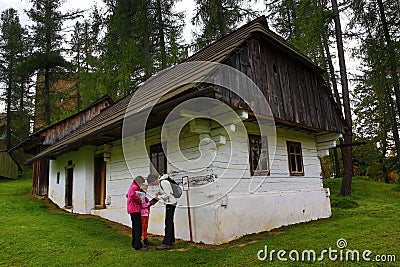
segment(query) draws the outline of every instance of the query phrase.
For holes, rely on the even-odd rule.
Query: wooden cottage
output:
[[[25,153],[34,155],[42,151],[46,148],[53,145],[63,138],[91,120],[102,112],[107,107],[114,103],[112,99],[108,96],[104,96],[96,101],[91,105],[81,111],[42,129],[32,134],[25,140],[13,148],[12,150],[14,150],[22,148]],[[49,174],[49,158],[40,158],[39,160],[32,162],[33,167],[32,180],[32,194],[43,196],[48,196]]]
[[[0,151],[0,179],[17,179],[18,176],[22,170],[22,169],[19,164],[13,157],[9,152],[4,150],[5,151]]]
[[[97,215],[130,226],[130,220],[126,212],[126,194],[133,177],[137,175],[147,176],[151,172],[166,172],[184,186],[185,194],[179,200],[175,218],[176,234],[178,238],[213,244],[224,243],[246,234],[254,233],[292,224],[331,216],[329,192],[322,184],[320,160],[344,130],[341,113],[322,77],[323,71],[297,50],[269,29],[265,17],[260,17],[203,49],[178,66],[156,75],[146,82],[142,91],[122,99],[77,129],[36,154],[31,162],[50,158],[49,198],[62,208],[72,212]],[[151,211],[149,232],[163,234],[163,203],[158,203]],[[240,88],[236,92],[220,81],[228,81],[229,86]],[[150,195],[158,189],[150,188]]]
[[[7,147],[5,139],[6,133],[7,118],[7,114],[5,113],[0,113],[0,179],[16,179],[22,170],[22,169],[18,162],[13,156],[10,152],[7,151]]]

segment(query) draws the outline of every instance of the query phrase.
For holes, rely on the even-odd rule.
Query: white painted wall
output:
[[[85,146],[77,151],[65,154],[59,157],[55,160],[50,160],[49,177],[49,198],[61,208],[65,207],[66,168],[68,163],[71,159],[74,166],[73,171],[73,207],[70,211],[75,213],[90,214],[91,210],[94,206],[94,155],[95,147],[91,146]],[[57,185],[57,172],[60,172],[60,179]]]
[[[271,168],[271,174],[267,177],[251,177],[248,167],[248,148],[247,141],[235,137],[240,136],[239,132],[231,132],[224,145],[203,144],[200,148],[205,159],[196,162],[194,166],[204,165],[212,157],[211,164],[196,174],[200,178],[212,174],[219,178],[214,182],[204,186],[192,187],[189,192],[191,205],[198,206],[191,209],[192,223],[194,241],[215,244],[227,242],[243,235],[268,230],[282,226],[331,216],[329,194],[322,188],[321,169],[314,135],[278,128],[276,152]],[[73,160],[75,165],[74,174],[74,207],[73,212],[93,214],[130,226],[130,219],[126,211],[126,193],[134,177],[138,175],[147,176],[150,169],[147,154],[132,148],[128,162],[132,167],[130,172],[123,156],[121,141],[117,141],[112,144],[111,159],[107,165],[106,198],[107,209],[94,210],[93,189],[93,169],[94,147],[86,147],[77,152],[68,153],[51,162],[50,175],[49,196],[59,207],[64,207],[65,181],[65,166],[68,160]],[[289,171],[286,141],[301,142],[304,167],[304,176],[289,176]],[[189,240],[188,218],[186,204],[186,193],[179,200],[175,218],[176,238]],[[183,154],[194,159],[200,154],[198,145],[199,136],[184,129],[185,134],[181,135],[180,143]],[[164,230],[164,206],[159,203],[151,209],[149,232],[162,235]],[[147,141],[149,146],[160,142],[160,128],[149,131]],[[172,176],[179,178],[184,175],[194,176],[188,170],[176,172]],[[173,153],[177,153],[167,144],[167,157],[172,158]],[[168,172],[177,171],[175,164],[168,163]],[[61,172],[60,184],[55,184],[57,170]],[[256,192],[250,194],[249,187],[253,188],[261,184]],[[155,193],[159,189],[150,187],[149,194]],[[134,138],[130,141],[134,144],[138,139]],[[212,133],[211,138],[215,137]]]

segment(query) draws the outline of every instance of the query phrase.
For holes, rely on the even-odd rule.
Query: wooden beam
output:
[[[361,142],[355,142],[348,144],[342,144],[335,146],[338,148],[353,146],[357,146],[364,145],[367,143],[363,141]]]
[[[338,133],[327,133],[329,134],[325,134],[317,135],[316,138],[316,142],[318,143],[322,143],[329,142],[333,140],[336,140],[342,137],[342,134]]]
[[[210,133],[211,128],[210,127],[210,121],[209,119],[205,119],[199,118],[201,119],[194,119],[189,122],[191,132],[198,133],[196,134]]]

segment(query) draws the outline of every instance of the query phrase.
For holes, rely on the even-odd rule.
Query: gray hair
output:
[[[155,180],[157,180],[159,176],[156,174],[149,174],[147,178],[147,182],[148,184],[152,184]]]
[[[144,183],[145,181],[145,180],[142,176],[138,176],[134,178],[134,181],[138,184],[140,185]]]

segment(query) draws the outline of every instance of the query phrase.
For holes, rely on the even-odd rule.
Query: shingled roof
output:
[[[192,87],[192,85],[183,85],[173,79],[174,75],[178,79],[182,76],[196,76],[202,69],[178,69],[170,69],[168,76],[163,76],[163,73],[155,75],[145,82],[146,89],[146,93],[135,97],[131,101],[132,95],[127,96],[105,110],[99,115],[58,142],[44,150],[29,160],[29,162],[33,162],[45,157],[49,158],[54,157],[69,151],[76,150],[82,145],[90,144],[90,140],[95,137],[109,132],[113,132],[110,136],[116,139],[121,136],[121,129],[127,108],[130,106],[130,113],[140,112],[153,101],[159,99],[158,104],[165,102],[180,93],[184,92]],[[313,69],[315,71],[320,72],[323,70],[311,62],[310,59],[301,53],[294,47],[289,44],[282,38],[273,32],[268,28],[266,18],[262,16],[245,25],[233,32],[223,37],[185,60],[185,62],[205,61],[218,62],[223,62],[254,34],[260,34],[267,40]],[[176,88],[165,95],[165,87]]]
[[[300,52],[297,48],[290,44],[279,35],[269,29],[266,17],[265,16],[261,16],[218,40],[191,56],[185,61],[203,61],[222,62],[226,59],[255,33],[261,33],[265,38],[269,42],[295,57],[302,62],[318,72],[322,72],[325,71],[313,63],[307,56]]]

